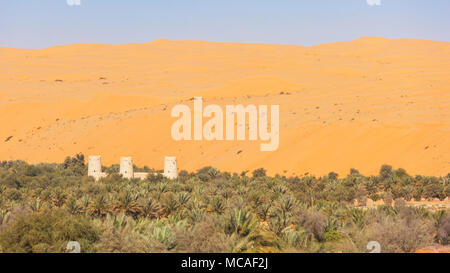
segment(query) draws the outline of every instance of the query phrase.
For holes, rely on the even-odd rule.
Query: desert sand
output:
[[[65,157],[81,152],[86,155],[102,155],[103,165],[118,164],[120,156],[132,156],[136,165],[162,169],[165,156],[177,156],[179,168],[192,171],[204,166],[213,166],[225,171],[239,172],[264,167],[269,174],[296,175],[312,174],[318,176],[334,171],[344,177],[352,167],[366,175],[377,174],[381,164],[389,164],[396,168],[403,168],[411,175],[446,175],[450,170],[450,43],[407,39],[362,38],[348,42],[339,42],[308,47],[287,45],[229,43],[159,40],[143,44],[108,45],[104,44],[75,44],[36,50],[0,48],[0,160],[25,160],[30,163],[47,162],[62,162]],[[170,128],[176,119],[170,116],[170,109],[180,103],[191,105],[193,96],[202,96],[205,104],[280,104],[280,146],[275,152],[260,152],[259,147],[260,141],[172,141]]]

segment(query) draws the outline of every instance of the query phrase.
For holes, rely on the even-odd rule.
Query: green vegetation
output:
[[[450,244],[450,210],[436,210],[407,206],[404,201],[437,198],[442,200],[450,195],[450,175],[443,177],[410,176],[402,169],[395,170],[388,166],[382,166],[378,176],[365,177],[353,168],[347,177],[341,178],[334,172],[320,178],[309,176],[297,177],[267,176],[264,169],[255,170],[251,175],[222,172],[212,167],[205,167],[192,174],[182,170],[176,180],[168,180],[157,172],[145,180],[125,180],[118,174],[116,165],[103,169],[110,175],[98,181],[88,177],[83,155],[67,158],[63,164],[46,164],[30,165],[22,161],[0,161],[0,252],[64,252],[68,241],[79,241],[82,252],[367,252],[366,246],[369,241],[379,241],[383,252],[412,252],[420,248],[437,244]],[[368,198],[375,200],[384,200],[385,205],[374,207],[364,207]]]

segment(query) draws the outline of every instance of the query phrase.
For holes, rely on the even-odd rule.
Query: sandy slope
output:
[[[269,169],[270,173],[322,175],[334,170],[344,176],[352,166],[365,174],[375,174],[383,163],[405,168],[410,174],[443,175],[450,171],[450,43],[404,39],[362,38],[351,42],[342,42],[309,47],[296,46],[160,40],[144,44],[111,45],[95,44],[77,44],[38,50],[0,49],[0,160],[21,159],[33,162],[61,162],[65,156],[79,152],[102,155],[104,164],[118,163],[120,155],[133,155],[136,164],[162,169],[164,155],[177,155],[180,169],[194,170],[207,164],[231,171],[252,170],[259,167]],[[192,96],[203,96],[206,104],[280,104],[280,148],[274,152],[259,152],[259,141],[209,142],[176,142],[171,139],[170,128],[174,120],[170,115],[170,108],[181,102],[192,104]]]

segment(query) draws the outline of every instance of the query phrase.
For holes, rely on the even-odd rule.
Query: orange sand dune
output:
[[[137,165],[146,165],[159,169],[163,167],[163,156],[177,155],[180,169],[195,170],[208,164],[229,171],[252,170],[263,166],[271,173],[325,175],[331,170],[345,176],[352,167],[365,174],[376,174],[382,163],[404,168],[411,174],[446,175],[450,169],[450,43],[407,39],[362,38],[357,40],[307,47],[297,46],[160,40],[144,44],[109,45],[101,44],[78,44],[35,50],[0,48],[0,160],[22,159],[31,162],[61,162],[65,156],[81,152],[87,155],[101,154],[105,165],[117,163],[121,155],[132,155]],[[280,104],[280,146],[276,152],[263,152],[259,150],[260,141],[217,141],[177,142],[171,139],[170,128],[175,119],[170,117],[170,108],[179,103],[192,104],[192,96],[202,96],[205,104]]]

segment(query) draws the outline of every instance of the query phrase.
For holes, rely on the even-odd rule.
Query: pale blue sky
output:
[[[366,0],[81,0],[81,6],[69,6],[65,0],[0,0],[0,47],[39,48],[72,43],[109,43],[114,44],[140,42],[146,42],[162,38],[177,40],[196,40],[310,45],[329,42],[351,40],[364,36],[380,36],[390,38],[411,38],[450,41],[450,0],[381,0],[381,5],[369,6]],[[374,2],[380,0],[368,0]]]

